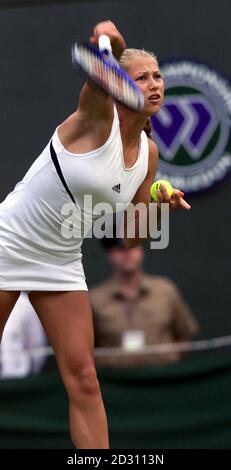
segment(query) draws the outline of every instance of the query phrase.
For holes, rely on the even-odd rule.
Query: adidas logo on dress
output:
[[[120,193],[120,189],[121,185],[119,184],[118,184],[114,186],[113,185],[112,190],[113,190],[117,192],[118,193]]]

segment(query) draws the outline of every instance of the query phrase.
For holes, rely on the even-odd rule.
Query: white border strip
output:
[[[97,348],[95,350],[95,357],[118,356],[137,355],[162,354],[173,352],[190,351],[199,351],[213,349],[231,345],[231,335],[226,335],[228,336],[219,337],[203,340],[194,341],[190,342],[170,343],[155,345],[146,346],[138,349],[126,349],[119,347]],[[48,356],[53,356],[54,354],[53,349],[49,346],[44,347],[36,348],[22,351],[17,351],[12,350],[4,351],[4,360],[13,356],[31,356],[35,357]],[[0,351],[0,363],[1,361],[1,356],[2,356]]]

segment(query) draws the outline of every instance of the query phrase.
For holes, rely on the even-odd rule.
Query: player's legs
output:
[[[107,422],[100,390],[95,369],[94,360],[94,341],[92,315],[88,294],[86,291],[76,291],[72,292],[33,292],[28,295],[42,323],[51,344],[54,350],[61,374],[68,394],[70,405],[70,425],[72,438],[75,446],[80,449],[97,448],[108,448],[108,437]]]
[[[4,327],[11,312],[20,294],[20,292],[10,291],[0,291],[0,341],[3,333]]]

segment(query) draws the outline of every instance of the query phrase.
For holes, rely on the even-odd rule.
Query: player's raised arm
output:
[[[113,99],[90,80],[88,80],[84,85],[81,91],[79,99],[78,111],[86,116],[90,119],[94,120],[96,119],[103,120],[113,116]],[[104,35],[108,36],[110,40],[114,57],[118,60],[126,46],[124,39],[114,24],[110,21],[104,21],[97,24],[94,29],[90,41],[93,45],[98,46],[99,36]]]
[[[89,78],[84,85],[80,93],[78,106],[77,110],[64,121],[59,127],[58,131],[60,140],[66,149],[75,153],[82,153],[90,151],[104,144],[109,137],[114,116],[114,99],[105,92]],[[125,47],[125,42],[121,35],[115,26],[111,21],[106,21],[97,24],[94,29],[90,41],[93,45],[98,47],[98,40],[100,35],[104,34],[108,36],[111,42],[112,52],[118,60]]]

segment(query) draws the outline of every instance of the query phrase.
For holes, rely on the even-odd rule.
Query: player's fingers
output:
[[[162,202],[169,202],[170,198],[168,192],[166,188],[162,183],[160,186],[159,192],[160,190],[162,197]]]
[[[90,43],[95,46],[98,47],[98,40],[96,38],[92,38],[91,40],[90,38]]]
[[[189,210],[191,209],[191,205],[186,202],[182,197],[180,200],[180,206],[184,209]]]
[[[156,192],[158,198],[158,202],[163,202],[164,198],[162,193],[160,189]]]
[[[180,203],[181,196],[177,193],[173,193],[170,198],[170,203],[174,206],[176,205],[177,207]]]
[[[94,27],[93,32],[94,36],[98,37],[103,34],[107,35],[112,39],[115,34],[117,31],[117,29],[114,24],[110,21],[104,21],[99,23]]]
[[[98,37],[100,33],[99,30],[99,25],[96,25],[93,30],[93,35],[96,37]]]
[[[170,205],[171,209],[174,210],[179,209],[183,209],[190,210],[191,208],[191,207],[184,199],[180,199],[179,201],[172,202]]]
[[[174,189],[171,197],[175,196],[176,195],[181,196],[179,197],[183,197],[184,196],[184,192],[182,192],[182,191],[178,189]]]
[[[170,206],[172,210],[179,209],[179,208],[182,209],[190,210],[191,208],[191,206],[181,197],[177,194],[175,194],[174,197],[171,197],[170,202]]]
[[[98,44],[98,40],[100,35],[102,34],[106,34],[104,29],[103,29],[101,25],[96,25],[98,26],[95,26],[93,30],[93,34],[92,37],[95,38],[96,44]]]

